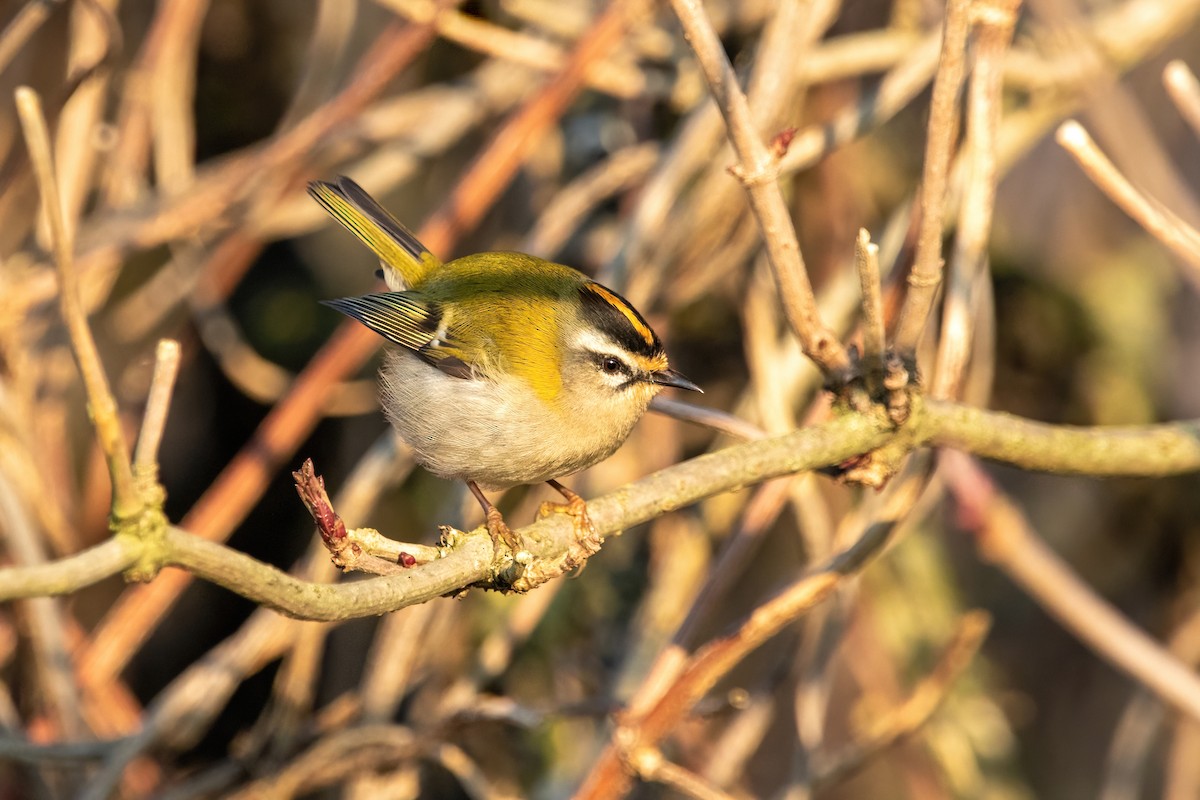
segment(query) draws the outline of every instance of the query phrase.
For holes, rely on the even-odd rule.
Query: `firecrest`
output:
[[[548,482],[569,502],[551,507],[575,515],[577,536],[593,536],[582,499],[554,479],[580,471],[608,457],[623,443],[655,394],[665,386],[700,391],[699,387],[669,366],[663,343],[640,314],[618,294],[574,269],[518,252],[479,252],[443,264],[406,228],[353,181],[343,176],[332,182],[310,182],[309,194],[379,257],[388,291],[326,302],[399,346],[387,351],[381,373],[383,411],[401,438],[411,446],[418,462],[440,477],[465,481],[485,511],[490,535],[515,550],[520,546],[483,492],[522,484]]]

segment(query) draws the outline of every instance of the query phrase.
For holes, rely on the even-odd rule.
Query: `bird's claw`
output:
[[[561,503],[547,501],[542,503],[539,508],[537,519],[541,520],[552,514],[565,514],[572,517],[575,537],[568,549],[565,567],[571,570],[581,565],[592,555],[599,551],[602,541],[588,515],[585,499],[576,494],[563,492],[567,500]]]

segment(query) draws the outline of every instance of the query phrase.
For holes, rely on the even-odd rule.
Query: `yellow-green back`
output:
[[[562,317],[559,309],[574,308],[573,296],[588,279],[576,270],[524,254],[512,252],[490,252],[465,256],[445,264],[428,275],[419,292],[422,296],[448,310],[445,323],[449,337],[465,352],[473,353],[490,362],[479,365],[487,371],[494,367],[505,373],[524,379],[544,401],[552,400],[562,388],[559,365],[561,327],[570,321]]]

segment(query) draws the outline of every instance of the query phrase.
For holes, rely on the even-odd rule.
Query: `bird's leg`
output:
[[[500,511],[488,500],[479,487],[474,481],[467,481],[467,485],[485,512],[487,528],[495,546],[502,544],[514,554],[522,550],[523,546],[519,536],[512,531],[504,521]]]
[[[602,543],[587,513],[586,500],[556,480],[551,479],[546,482],[564,497],[566,503],[543,502],[539,508],[538,519],[542,519],[553,513],[562,513],[573,517],[575,536],[575,542],[568,552],[568,558],[572,566],[577,566],[599,550]]]

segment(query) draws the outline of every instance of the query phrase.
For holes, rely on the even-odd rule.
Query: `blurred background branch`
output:
[[[29,598],[0,607],[0,781],[24,796],[293,796],[332,786],[348,797],[491,797],[619,794],[639,776],[705,797],[1191,797],[1199,784],[1195,721],[1161,709],[1194,703],[1196,571],[1196,423],[1200,415],[1200,304],[1196,298],[1198,1],[1129,0],[1096,8],[1064,0],[923,4],[901,0],[874,6],[747,0],[673,4],[628,1],[172,0],[155,4],[31,0],[0,8],[0,98],[25,85],[42,100],[45,157],[30,159],[14,102],[0,107],[0,595]],[[317,300],[370,290],[373,265],[301,192],[306,180],[351,174],[443,255],[520,248],[582,268],[630,297],[664,335],[674,364],[705,387],[704,408],[664,398],[617,455],[574,480],[612,531],[636,524],[636,535],[611,538],[577,581],[556,580],[522,597],[477,592],[337,625],[290,620],[174,568],[141,587],[117,576],[154,571],[165,545],[109,529],[115,473],[120,512],[151,498],[168,551],[180,539],[208,577],[228,578],[231,557],[325,600],[331,615],[346,616],[391,577],[341,584],[282,468],[310,455],[323,469],[345,522],[432,543],[438,524],[478,524],[457,488],[426,476],[385,433],[370,386],[377,339],[322,312]],[[893,368],[852,404],[856,357],[881,353],[879,325],[919,363],[909,426],[885,421],[914,391]],[[113,402],[81,383],[74,361],[85,318]],[[487,571],[491,549],[468,535],[460,558],[479,562],[425,592],[448,591]],[[510,520],[532,519],[541,490],[516,488],[500,502]],[[891,483],[877,494],[796,469],[813,468]],[[1021,468],[935,457],[926,446],[955,448]],[[160,339],[178,341],[178,376],[172,384]],[[1054,130],[1097,177],[1095,186],[1054,142]],[[852,379],[835,404],[821,387],[827,377]],[[535,528],[552,554],[560,533],[551,521]],[[108,422],[102,449],[87,422],[89,410]],[[877,267],[859,242],[861,228],[875,232]],[[993,617],[987,641],[969,613],[975,607]],[[860,286],[881,312],[864,322]],[[785,473],[748,491],[712,493]],[[820,458],[794,446],[825,440]]]

